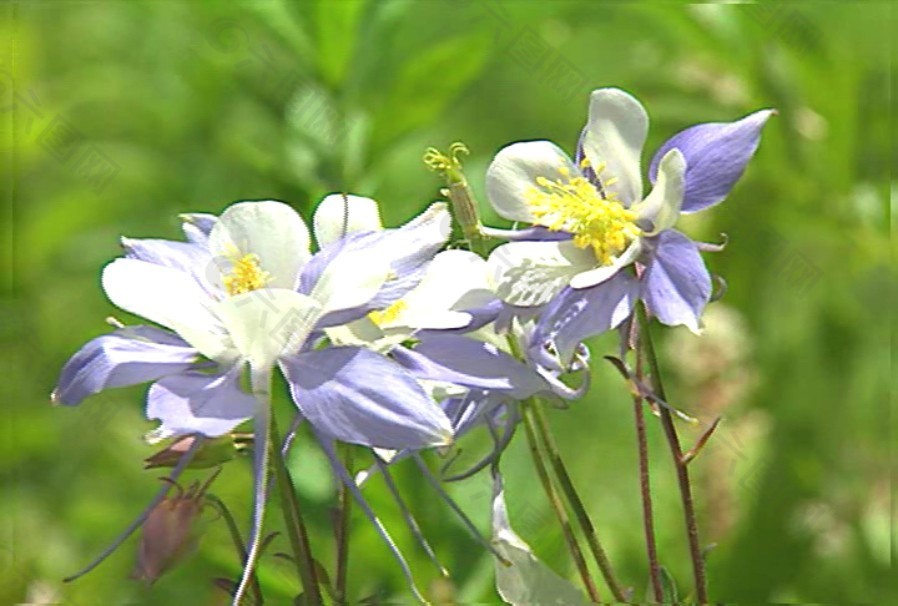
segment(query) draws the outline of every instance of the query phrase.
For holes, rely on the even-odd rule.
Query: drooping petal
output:
[[[492,543],[506,563],[496,561],[495,566],[497,591],[505,602],[518,606],[534,604],[563,604],[571,606],[585,606],[590,603],[576,587],[553,571],[536,557],[529,545],[518,536],[511,527],[505,501],[503,481],[496,467],[493,472],[492,529]]]
[[[268,287],[277,288],[295,289],[300,269],[310,257],[308,229],[298,214],[287,204],[276,201],[237,202],[226,209],[212,228],[209,237],[209,248],[224,275],[229,273],[234,262],[249,254],[256,256],[262,269],[269,275]]]
[[[486,187],[489,200],[493,207],[500,216],[515,221],[535,223],[536,220],[526,202],[529,193],[537,187],[537,179],[541,177],[554,181],[567,175],[575,175],[580,173],[570,159],[559,147],[548,141],[529,141],[510,144],[500,150],[488,168],[486,178]]]
[[[716,204],[723,200],[743,173],[747,164],[758,147],[762,128],[775,111],[766,109],[751,114],[735,122],[699,124],[686,129],[675,135],[662,145],[653,158],[649,171],[650,181],[655,182],[660,161],[669,150],[676,148],[685,156],[687,166],[685,194],[682,209],[683,213],[695,212]]]
[[[591,288],[609,279],[616,274],[623,268],[631,264],[637,260],[641,254],[643,249],[643,241],[641,237],[633,240],[626,250],[609,265],[601,266],[578,274],[573,277],[570,282],[570,286],[575,289]]]
[[[379,231],[383,229],[377,202],[370,198],[348,194],[338,194],[334,193],[327,196],[320,202],[314,214],[313,225],[316,240],[320,248],[348,235],[356,232]]]
[[[155,435],[169,437],[197,433],[212,437],[223,435],[254,415],[255,398],[241,389],[240,382],[241,366],[235,366],[226,372],[218,374],[196,371],[190,371],[166,377],[153,384],[148,393],[146,414],[149,419],[158,420],[161,424]]]
[[[500,246],[493,251],[488,260],[488,267],[495,286],[496,294],[504,301],[512,305],[530,307],[545,304],[558,292],[568,284],[574,275],[596,267],[596,257],[591,251],[576,247],[570,240],[562,242],[511,242]]]
[[[217,317],[210,309],[212,302],[207,293],[191,275],[175,269],[136,259],[116,259],[104,268],[102,279],[103,288],[113,304],[127,311],[174,330],[189,343],[206,356],[215,359],[226,358],[231,345]]]
[[[321,314],[320,304],[309,297],[291,290],[266,288],[230,297],[220,303],[216,308],[217,313],[228,330],[235,347],[254,368],[270,367],[279,356],[299,351]]]
[[[52,395],[52,400],[56,403],[70,406],[78,404],[86,397],[106,389],[134,385],[151,381],[186,370],[198,359],[198,351],[176,336],[156,328],[141,326],[127,328],[93,339],[84,345],[63,367],[57,386]]]
[[[642,200],[642,182],[640,157],[648,131],[648,115],[639,101],[624,91],[614,88],[604,88],[591,92],[588,121],[581,140],[584,155],[597,175],[606,195],[615,194],[625,207]]]
[[[585,289],[566,288],[546,309],[541,317],[531,338],[532,347],[539,349],[531,353],[538,359],[542,357],[546,344],[552,344],[565,368],[569,366],[579,344],[588,337],[600,334],[617,326],[630,315],[640,292],[640,286],[637,280],[627,272],[620,272],[600,285]]]
[[[374,447],[396,449],[409,448],[416,449],[447,444],[452,441],[452,432],[449,420],[413,377],[399,365],[378,354],[356,347],[333,347],[282,358],[281,367],[289,383],[293,399],[306,419],[321,433],[341,441]]]
[[[643,235],[653,236],[675,225],[679,217],[684,198],[685,184],[685,174],[688,169],[682,154],[678,149],[671,149],[661,160],[658,171],[658,177],[652,190],[645,200],[635,205],[632,210],[638,214],[638,221],[649,224],[648,231]]]
[[[661,233],[656,240],[654,253],[643,277],[644,287],[643,297],[650,310],[662,323],[673,326],[684,325],[694,332],[698,334],[701,314],[711,295],[711,278],[695,243],[683,234],[674,230],[668,230]]]
[[[427,334],[414,349],[397,348],[391,353],[399,362],[411,370],[417,378],[443,381],[467,387],[488,390],[501,390],[518,399],[526,398],[538,392],[548,390],[548,385],[528,367],[493,345],[458,335]]]

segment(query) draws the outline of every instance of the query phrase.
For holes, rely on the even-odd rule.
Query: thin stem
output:
[[[640,489],[642,500],[644,530],[650,573],[650,578],[656,603],[661,602],[664,596],[661,578],[661,571],[658,559],[654,527],[648,455],[648,449],[644,413],[643,400],[638,391],[634,391],[633,396],[634,411],[638,450]],[[636,372],[637,380],[641,381],[643,374],[643,362],[640,345],[637,340],[636,349]]]
[[[212,494],[206,494],[205,498],[213,503],[225,521],[241,563],[245,562],[247,558],[247,551],[238,527],[235,520],[224,502],[218,497]],[[254,603],[258,606],[265,604],[257,576],[254,570],[251,574],[250,583],[251,589],[253,593]]]
[[[566,468],[543,411],[539,405],[535,404],[533,408],[538,430],[543,443],[547,451],[555,473],[567,500],[572,507],[575,515],[586,538],[590,549],[597,564],[609,588],[617,601],[622,602],[627,601],[624,592],[615,576],[611,565],[606,553],[601,545],[593,524],[579,495],[575,488]]]
[[[695,511],[687,465],[679,440],[671,413],[666,407],[659,406],[660,416],[665,435],[669,445],[677,475],[689,545],[690,556],[692,563],[697,601],[701,604],[708,604],[705,569],[699,539]],[[662,400],[666,401],[657,358],[644,309],[639,305],[638,311],[646,357],[649,364],[653,389]]]
[[[348,566],[349,543],[348,542],[350,517],[352,501],[351,493],[345,485],[341,484],[339,495],[339,516],[336,529],[336,577],[335,582],[336,598],[337,604],[345,604]],[[351,476],[352,472],[352,452],[351,447],[342,445],[344,463]]]
[[[306,528],[302,516],[295,490],[280,447],[281,441],[273,414],[271,420],[271,450],[273,462],[281,496],[282,508],[285,522],[294,555],[294,561],[303,586],[305,602],[313,606],[322,605],[323,601],[320,591]]]
[[[563,534],[588,594],[591,601],[598,603],[602,601],[594,582],[590,575],[582,552],[573,533],[567,513],[555,488],[552,483],[546,466],[539,448],[531,402],[522,402],[523,421],[528,441],[529,448],[539,477],[545,492],[562,528]]]

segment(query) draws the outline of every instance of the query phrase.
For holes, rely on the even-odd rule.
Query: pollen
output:
[[[397,320],[400,315],[408,308],[408,304],[402,300],[398,300],[384,310],[373,311],[368,314],[368,316],[378,327],[382,327]]]
[[[262,269],[257,255],[251,253],[245,255],[234,261],[232,271],[221,279],[228,294],[232,296],[249,292],[262,288],[271,280],[270,274]]]
[[[559,169],[560,178],[554,180],[541,176],[536,179],[536,185],[525,194],[525,201],[539,224],[553,231],[564,231],[572,233],[574,244],[581,248],[592,248],[598,261],[603,265],[611,264],[616,256],[623,252],[633,240],[640,236],[641,231],[636,224],[637,215],[623,206],[613,195],[602,195],[591,182],[581,175],[573,176],[566,166]],[[600,172],[603,167],[597,166],[596,173]],[[584,168],[589,164],[583,163]]]

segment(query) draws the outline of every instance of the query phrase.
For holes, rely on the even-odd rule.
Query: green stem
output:
[[[281,441],[274,415],[272,413],[270,430],[271,434],[270,447],[280,494],[284,519],[293,552],[298,574],[303,586],[305,603],[314,606],[319,606],[323,604],[312,555],[307,532],[302,516],[295,490],[281,450]]]
[[[352,500],[351,494],[347,487],[341,484],[339,496],[339,517],[336,532],[337,549],[336,554],[336,596],[338,604],[345,604],[348,566],[348,546],[349,525]],[[339,445],[343,450],[346,469],[352,475],[352,452],[350,446]]]
[[[523,421],[531,454],[539,477],[549,501],[561,526],[564,536],[590,599],[597,604],[601,602],[598,591],[590,575],[582,552],[573,533],[567,513],[555,488],[552,483],[539,448],[533,415],[533,403],[528,401],[521,404],[523,412]]]
[[[708,603],[704,562],[701,551],[694,505],[686,460],[684,459],[682,450],[671,413],[667,407],[659,405],[660,417],[676,470],[689,546],[690,556],[692,563],[697,601],[701,604]],[[645,348],[645,352],[650,368],[652,389],[660,399],[666,401],[666,397],[661,378],[659,366],[645,311],[641,305],[637,309],[639,325],[643,328],[640,332]]]
[[[609,560],[605,551],[601,545],[593,524],[579,495],[575,488],[564,463],[542,408],[537,403],[533,408],[539,432],[565,497],[571,506],[583,532],[595,560],[609,588],[617,601],[622,602],[626,601],[626,597],[620,584],[616,578]]]
[[[206,494],[205,498],[214,504],[224,519],[227,526],[236,550],[237,550],[240,563],[243,564],[247,559],[247,551],[236,522],[226,505],[220,498],[212,494]],[[251,572],[250,585],[255,605],[260,606],[264,603],[260,585],[255,571]]]

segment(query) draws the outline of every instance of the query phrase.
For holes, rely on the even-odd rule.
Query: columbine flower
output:
[[[65,365],[52,399],[59,404],[76,405],[88,395],[109,388],[154,381],[148,394],[147,417],[162,421],[154,436],[164,438],[195,434],[212,437],[223,435],[248,418],[256,418],[255,513],[251,544],[258,545],[268,448],[268,398],[271,371],[277,365],[287,380],[300,413],[312,425],[319,438],[386,448],[420,448],[450,443],[453,436],[448,418],[407,371],[384,357],[360,347],[313,347],[316,336],[324,327],[365,314],[381,300],[387,305],[415,284],[407,276],[420,272],[449,236],[449,216],[444,205],[436,204],[402,229],[355,233],[344,238],[347,223],[340,217],[340,227],[325,205],[315,221],[321,252],[310,255],[308,230],[298,215],[283,202],[236,202],[217,218],[206,215],[186,215],[188,242],[123,239],[127,257],[113,261],[103,272],[103,287],[112,303],[169,329],[146,326],[124,328],[90,341]],[[241,389],[241,378],[248,370],[254,394]]]
[[[228,432],[241,422],[254,416],[255,399],[240,388],[240,376],[246,367],[255,377],[279,365],[290,383],[297,405],[308,420],[339,440],[385,447],[410,442],[420,446],[443,443],[449,439],[442,420],[429,406],[419,406],[423,396],[396,367],[360,348],[335,348],[308,351],[307,338],[329,314],[352,312],[367,305],[394,275],[394,261],[410,255],[408,237],[387,233],[363,246],[312,255],[308,252],[309,236],[304,224],[291,208],[279,202],[248,202],[231,205],[210,227],[205,244],[125,239],[126,257],[113,262],[103,271],[103,286],[110,299],[121,308],[171,329],[174,333],[151,327],[124,328],[88,343],[65,366],[53,400],[69,406],[102,389],[156,380],[148,396],[148,417],[162,420],[157,438],[196,433],[214,437]],[[440,245],[446,237],[448,216],[444,208],[434,207],[410,230]],[[373,372],[382,380],[397,380],[395,398],[370,393],[363,380]]]
[[[661,322],[698,331],[700,315],[711,294],[711,281],[695,242],[673,228],[680,214],[695,212],[721,202],[735,184],[758,145],[761,129],[773,111],[761,110],[735,122],[700,124],[680,132],[661,146],[648,168],[653,190],[644,198],[640,159],[648,128],[648,116],[638,100],[619,89],[600,89],[592,92],[588,122],[580,138],[575,163],[550,141],[515,143],[501,150],[487,170],[487,188],[490,201],[502,217],[534,224],[535,228],[505,234],[510,239],[524,240],[499,246],[489,258],[501,299],[518,306],[546,305],[565,288],[564,299],[546,313],[570,321],[573,313],[591,326],[592,335],[619,323],[628,316],[636,298],[642,298]],[[641,269],[638,281],[620,270],[636,262]],[[611,292],[596,286],[610,283]]]

